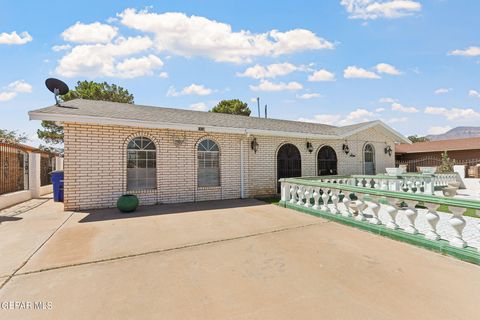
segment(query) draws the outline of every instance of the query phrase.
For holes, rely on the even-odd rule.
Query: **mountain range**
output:
[[[428,135],[426,136],[430,141],[441,140],[459,139],[466,138],[480,137],[480,127],[456,127],[442,134],[434,135]]]

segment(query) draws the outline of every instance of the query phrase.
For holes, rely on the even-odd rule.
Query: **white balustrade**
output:
[[[384,205],[389,217],[389,219],[386,225],[386,227],[390,229],[395,230],[399,228],[398,224],[396,222],[396,217],[398,213],[398,210],[395,203],[395,199],[390,198],[386,200],[388,204]]]
[[[370,196],[371,201],[368,201],[367,204],[370,209],[371,209],[373,216],[369,221],[371,223],[376,225],[380,225],[381,223],[381,221],[379,219],[379,213],[380,209],[379,198],[378,196]]]
[[[297,192],[298,198],[297,205],[303,205],[304,203],[303,204],[304,192],[304,187],[300,186],[298,186],[298,190]]]
[[[305,203],[304,206],[308,208],[309,207],[311,207],[311,198],[312,194],[311,192],[311,188],[306,188],[305,191],[304,195],[305,199]]]
[[[323,202],[321,206],[321,210],[324,211],[328,212],[329,211],[328,204],[329,197],[328,193],[326,189],[322,189],[323,193],[321,197]]]
[[[317,188],[315,188],[313,195],[314,200],[314,204],[313,209],[317,210],[318,208],[319,210],[319,203],[320,195]]]
[[[337,189],[332,189],[331,192],[331,196],[332,208],[330,211],[334,214],[339,214],[340,212],[339,207],[338,209],[339,195],[339,190]]]

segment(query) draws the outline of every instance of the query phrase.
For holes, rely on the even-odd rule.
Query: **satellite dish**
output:
[[[48,78],[45,82],[46,87],[53,93],[54,93],[55,97],[56,105],[59,105],[58,96],[68,94],[69,90],[68,86],[62,81],[58,79],[52,78]]]

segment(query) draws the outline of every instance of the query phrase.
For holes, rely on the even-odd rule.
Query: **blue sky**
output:
[[[207,110],[223,99],[238,98],[248,102],[256,116],[256,97],[269,106],[269,117],[343,125],[368,120],[381,119],[405,135],[416,134],[440,133],[458,125],[478,125],[480,117],[480,39],[479,0],[374,0],[286,1],[274,3],[263,1],[49,1],[19,1],[0,1],[0,127],[27,133],[31,144],[39,144],[34,135],[40,123],[28,121],[27,111],[52,104],[53,98],[44,86],[44,79],[54,76],[64,80],[72,89],[78,80],[105,81],[123,86],[135,95],[135,103],[200,110]]]

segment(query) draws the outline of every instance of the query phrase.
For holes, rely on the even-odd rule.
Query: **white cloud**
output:
[[[199,111],[206,111],[208,109],[205,103],[201,102],[199,103],[195,103],[190,105],[190,107],[192,110]]]
[[[307,100],[321,97],[322,96],[318,93],[305,93],[303,94],[295,96],[299,99],[306,100]]]
[[[348,79],[355,78],[376,79],[380,79],[379,75],[375,73],[362,68],[359,68],[355,66],[348,66],[344,71],[344,77]]]
[[[369,19],[374,20],[380,18],[398,18],[411,15],[416,12],[420,11],[422,6],[420,2],[411,0],[380,0],[376,1],[372,0],[341,0],[340,4],[344,6],[349,14],[349,18],[354,19]]]
[[[300,83],[296,82],[290,82],[286,83],[282,82],[277,83],[273,83],[267,80],[261,80],[260,84],[255,86],[253,85],[249,86],[252,91],[274,91],[295,90],[299,90],[303,88],[303,87]]]
[[[438,95],[443,94],[445,94],[451,91],[453,89],[449,88],[441,88],[437,89],[433,92]]]
[[[335,79],[335,75],[331,72],[328,71],[324,69],[322,69],[316,71],[308,77],[308,81],[314,82],[327,81],[334,81]]]
[[[28,83],[23,80],[18,80],[13,82],[12,82],[6,86],[4,91],[0,92],[0,101],[8,101],[14,98],[19,94],[17,93],[30,93],[32,90],[32,86]]]
[[[7,101],[12,99],[18,94],[15,92],[0,92],[0,101]]]
[[[14,92],[21,93],[28,93],[32,92],[32,86],[28,83],[23,80],[18,80],[13,82],[8,85],[8,89]]]
[[[384,112],[385,110],[386,109],[382,107],[380,108],[375,109],[376,112]]]
[[[14,31],[10,33],[0,33],[0,44],[15,45],[22,45],[27,43],[33,40],[32,36],[27,32],[26,31],[19,34],[18,34]]]
[[[449,109],[441,107],[430,107],[425,108],[424,112],[427,114],[436,115],[440,115],[450,120],[471,120],[476,119],[480,117],[480,113],[470,108],[466,109],[458,108],[453,108]]]
[[[166,72],[161,72],[159,75],[160,78],[164,78],[164,79],[169,77],[169,74]]]
[[[392,103],[396,102],[396,100],[392,98],[384,97],[383,97],[379,99],[379,102],[382,103]]]
[[[121,23],[126,26],[141,31],[155,34],[155,47],[160,53],[164,51],[187,57],[196,56],[203,56],[217,61],[239,63],[251,62],[253,57],[266,56],[276,56],[316,49],[333,49],[334,45],[330,42],[305,29],[296,29],[283,32],[276,30],[271,30],[264,33],[253,33],[247,30],[233,31],[231,25],[219,22],[200,16],[188,16],[179,12],[155,13],[144,11],[139,11],[129,8],[118,14]]]
[[[350,125],[355,123],[369,121],[374,114],[374,113],[365,109],[361,108],[357,108],[357,109],[351,112],[344,117],[338,114],[319,114],[310,119],[308,118],[299,118],[298,121],[318,123],[328,124],[330,125],[341,126]]]
[[[468,95],[472,97],[475,97],[480,98],[480,93],[478,91],[474,90],[469,90],[469,91]]]
[[[401,75],[401,72],[392,65],[385,63],[380,63],[376,65],[375,68],[378,73],[382,73],[396,76]]]
[[[278,76],[283,76],[299,70],[303,70],[303,68],[294,65],[290,63],[280,63],[276,64],[273,64],[265,66],[258,65],[258,64],[252,67],[247,68],[243,73],[237,73],[237,76],[242,77],[248,77],[256,79],[272,78],[276,78]]]
[[[139,37],[119,38],[112,43],[104,44],[87,44],[75,46],[72,50],[60,59],[55,73],[65,77],[74,77],[81,76],[94,77],[103,76],[112,77],[130,75],[135,74],[132,70],[128,71],[128,66],[136,63],[145,67],[149,62],[152,67],[160,67],[159,61],[153,58],[143,57],[136,60],[129,60],[117,61],[122,57],[126,57],[140,53],[150,48],[153,44],[149,37]],[[122,70],[117,70],[117,66],[121,66]],[[146,73],[143,69],[141,73]]]
[[[144,57],[136,58],[128,58],[121,62],[116,65],[117,76],[123,78],[132,78],[144,76],[151,75],[153,74],[153,70],[162,67],[163,63],[160,58],[159,58],[154,55],[149,55]]]
[[[62,38],[66,41],[78,43],[109,43],[117,34],[117,28],[109,25],[96,22],[89,24],[85,24],[78,22],[67,29],[61,34]]]
[[[480,47],[479,47],[472,46],[468,48],[463,50],[459,49],[455,50],[449,52],[448,55],[462,56],[473,57],[480,56]]]
[[[427,134],[438,135],[438,134],[442,134],[452,129],[452,127],[448,126],[443,126],[445,127],[439,126],[433,126],[428,129]]]
[[[196,95],[203,96],[210,95],[213,91],[212,89],[206,88],[202,85],[194,84],[189,85],[191,86],[184,87],[180,92],[176,91],[174,87],[170,87],[168,91],[167,92],[167,96],[175,96],[173,97],[188,95]]]
[[[419,111],[417,108],[413,107],[406,107],[399,103],[395,102],[396,103],[392,103],[391,108],[391,110],[407,113],[415,113]]]
[[[52,46],[52,50],[56,52],[68,50],[72,47],[68,44],[64,44],[66,45],[56,45]]]

